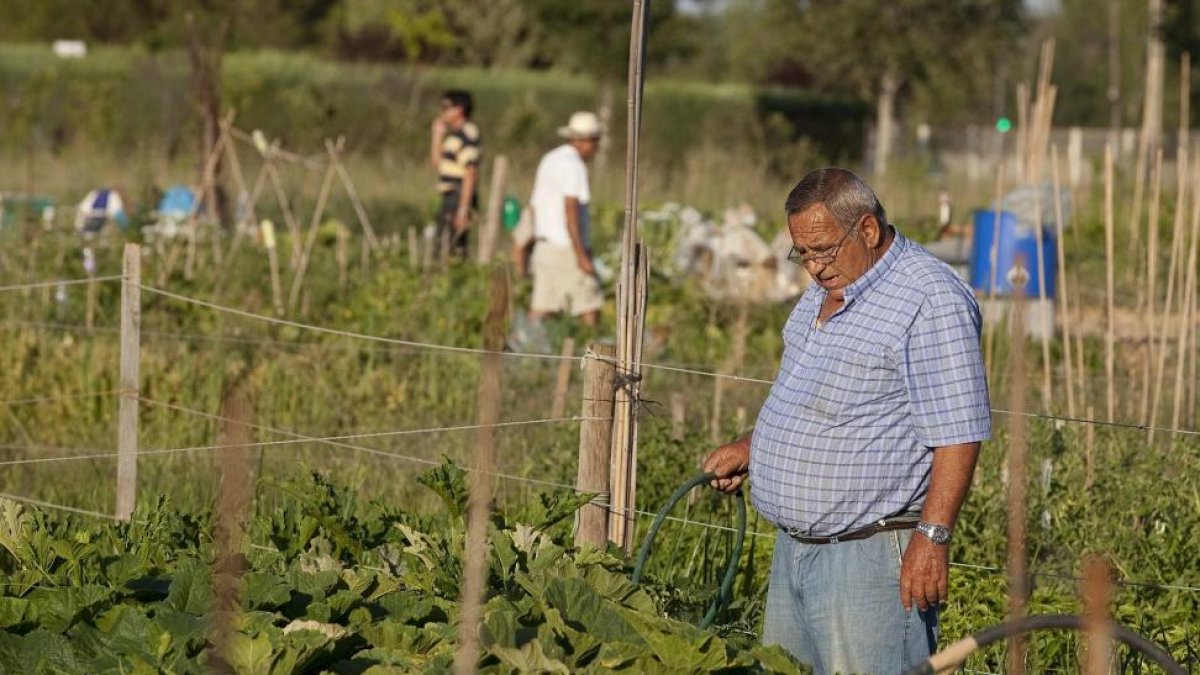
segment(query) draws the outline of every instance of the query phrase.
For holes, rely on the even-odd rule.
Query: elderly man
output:
[[[730,493],[749,477],[756,509],[779,528],[772,566],[763,631],[764,643],[781,645],[820,673],[899,673],[922,662],[935,649],[938,607],[947,597],[948,544],[970,483],[981,441],[990,438],[989,400],[979,347],[980,313],[971,291],[949,267],[895,230],[873,191],[855,173],[827,167],[804,176],[788,196],[785,209],[793,247],[790,259],[806,268],[815,282],[801,298],[786,323],[781,367],[751,435],[716,449],[703,463],[717,478],[712,487]]]

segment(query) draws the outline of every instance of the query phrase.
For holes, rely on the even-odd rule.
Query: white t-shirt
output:
[[[566,220],[565,199],[572,196],[579,202],[579,223],[582,242],[585,247],[590,247],[590,230],[589,209],[590,197],[587,166],[575,148],[569,144],[564,144],[545,154],[538,166],[530,203],[533,210],[535,237],[549,244],[559,246],[572,246]]]

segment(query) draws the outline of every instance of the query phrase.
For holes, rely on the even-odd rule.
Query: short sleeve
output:
[[[590,194],[586,167],[582,160],[569,162],[562,178],[563,197],[575,198],[582,204],[590,203]]]
[[[929,295],[922,305],[909,335],[903,367],[913,426],[919,440],[927,448],[988,440],[991,436],[991,417],[985,370],[980,347],[981,318],[978,306],[972,298],[956,291]]]
[[[481,158],[481,146],[480,135],[477,127],[473,124],[469,124],[463,127],[462,133],[463,143],[457,154],[456,161],[463,166],[477,166]]]

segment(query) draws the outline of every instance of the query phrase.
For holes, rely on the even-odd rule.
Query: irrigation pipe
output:
[[[1035,615],[993,626],[956,642],[928,658],[925,663],[906,671],[905,675],[931,675],[948,672],[958,667],[972,652],[1004,639],[1039,630],[1087,630],[1086,619],[1076,615]],[[1112,625],[1112,638],[1139,652],[1170,675],[1186,675],[1185,669],[1172,659],[1170,655],[1153,641],[1121,625]]]
[[[728,603],[736,574],[746,534],[747,514],[744,494],[739,490],[736,494],[738,509],[737,526],[725,573],[717,594],[711,602],[705,615],[698,624],[700,628],[706,628],[711,624],[720,608]],[[716,478],[714,473],[702,473],[695,476],[676,489],[654,519],[637,556],[631,580],[636,585],[640,582],[656,536],[671,509],[693,488],[706,483]]]

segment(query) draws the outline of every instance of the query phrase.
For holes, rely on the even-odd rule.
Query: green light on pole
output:
[[[997,120],[995,126],[997,131],[1001,133],[1008,133],[1012,128],[1012,122],[1009,118],[1001,116]]]

